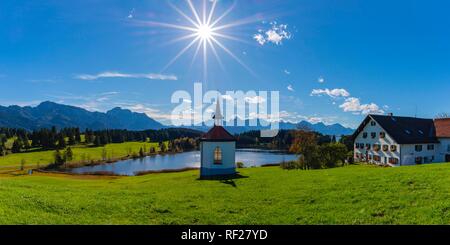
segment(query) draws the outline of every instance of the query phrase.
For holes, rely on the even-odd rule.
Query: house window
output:
[[[362,143],[360,143],[360,149],[364,149],[364,144]]]
[[[366,132],[363,133],[363,138],[367,138],[368,137],[368,133]]]
[[[447,150],[449,153],[450,151],[450,145],[448,145]]]
[[[371,145],[370,144],[366,144],[366,149],[369,150],[371,149]]]
[[[392,153],[393,152],[396,152],[397,150],[397,146],[395,145],[391,145],[390,149]]]
[[[221,147],[217,147],[214,151],[214,164],[220,165],[221,163],[222,165],[222,150],[219,148]]]
[[[384,132],[380,132],[380,138],[384,139],[386,137],[386,133]]]
[[[383,145],[383,151],[385,151],[385,152],[389,150],[389,146],[387,145]]]
[[[381,158],[382,157],[375,155],[373,156],[373,160],[377,162],[381,162]]]
[[[394,165],[398,164],[399,161],[398,158],[389,158],[389,162],[390,164],[394,164]]]
[[[416,153],[417,152],[421,152],[423,149],[422,145],[416,145],[415,148]]]
[[[372,138],[376,138],[376,133],[374,132],[372,132],[371,135]]]
[[[376,122],[372,121],[371,122],[371,126],[376,126]]]
[[[359,149],[359,143],[356,143],[355,145],[355,149]]]
[[[421,157],[416,157],[416,164],[422,164],[423,162],[423,158]]]
[[[373,146],[373,150],[378,152],[380,150],[381,146],[378,144],[374,144]]]
[[[435,146],[432,144],[431,144],[427,146],[427,150],[434,150]]]

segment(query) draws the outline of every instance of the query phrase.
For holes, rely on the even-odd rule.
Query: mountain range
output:
[[[15,105],[6,107],[0,105],[0,127],[21,128],[28,130],[33,130],[41,128],[49,128],[55,125],[57,128],[72,127],[78,127],[81,129],[89,128],[94,130],[109,129],[124,129],[137,131],[151,129],[155,130],[172,127],[163,124],[149,117],[144,113],[139,113],[117,107],[104,113],[102,112],[92,112],[78,107],[54,103],[48,101],[42,103],[35,107],[26,106],[22,107]],[[353,133],[353,129],[345,127],[340,124],[326,125],[322,123],[313,124],[306,121],[298,123],[280,122],[280,129],[289,129],[306,128],[328,135],[348,135]],[[235,134],[253,130],[260,130],[265,128],[261,126],[252,127],[248,126],[238,126],[236,127],[226,127],[231,133]],[[207,131],[210,127],[202,126],[193,126],[188,128],[194,129],[202,131]],[[249,125],[249,121],[241,122],[245,125]],[[234,121],[234,125],[237,125],[237,120]]]

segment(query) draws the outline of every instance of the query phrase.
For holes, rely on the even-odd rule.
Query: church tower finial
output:
[[[216,104],[216,109],[214,117],[214,122],[215,126],[222,126],[222,123],[223,117],[221,113],[221,109],[220,102],[221,97],[219,96],[218,96]]]

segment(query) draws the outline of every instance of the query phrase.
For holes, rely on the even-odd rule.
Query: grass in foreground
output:
[[[353,166],[327,170],[305,171],[287,171],[276,167],[241,169],[242,175],[249,177],[226,182],[220,181],[198,181],[198,170],[179,173],[156,174],[137,177],[107,177],[52,175],[13,176],[7,175],[0,176],[0,224],[7,224],[450,224],[450,163],[420,166],[392,168],[383,168],[367,166]]]

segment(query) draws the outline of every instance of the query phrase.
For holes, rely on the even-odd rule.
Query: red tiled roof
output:
[[[434,123],[436,130],[436,136],[439,138],[445,137],[444,138],[450,137],[450,118],[445,118],[447,119],[436,119],[434,122]]]
[[[235,137],[232,135],[221,126],[215,126],[211,129],[204,135],[203,136],[201,140],[204,141],[236,141]]]

